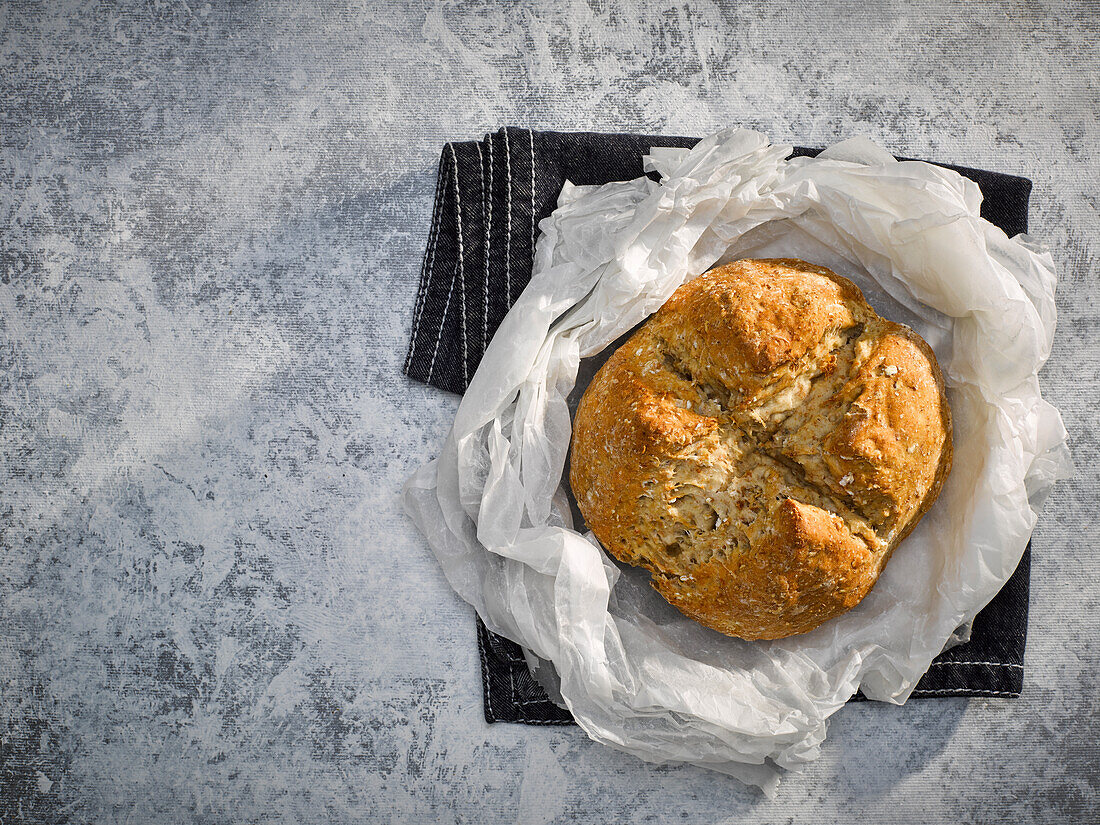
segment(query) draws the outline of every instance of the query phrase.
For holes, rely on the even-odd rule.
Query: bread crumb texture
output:
[[[584,394],[574,421],[570,482],[581,512],[598,540],[619,560],[651,570],[653,586],[682,613],[722,633],[746,639],[776,639],[808,631],[858,604],[876,581],[891,553],[934,502],[951,467],[951,419],[940,371],[930,347],[911,329],[878,317],[852,282],[824,268],[793,259],[743,260],[716,268],[683,285],[601,368]]]

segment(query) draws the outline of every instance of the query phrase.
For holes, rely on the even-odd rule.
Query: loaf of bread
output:
[[[577,505],[595,536],[616,559],[651,570],[653,586],[683,614],[722,633],[749,640],[780,638],[808,631],[857,605],[873,586],[892,552],[936,500],[952,464],[951,418],[940,370],[928,343],[907,327],[878,317],[853,283],[825,268],[794,259],[742,260],[710,271],[683,285],[600,369],[582,398],[574,421],[570,479]]]

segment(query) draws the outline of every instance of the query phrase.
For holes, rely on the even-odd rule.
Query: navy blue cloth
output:
[[[440,159],[433,213],[414,312],[413,331],[403,371],[410,377],[448,391],[462,394],[503,317],[530,278],[538,222],[550,214],[565,180],[581,185],[633,179],[643,174],[642,157],[654,146],[690,148],[698,138],[538,131],[504,127],[483,140],[446,143]],[[1030,544],[1012,578],[974,622],[970,641],[939,655],[912,695],[1017,697],[1022,689],[1028,603]],[[485,719],[544,725],[573,724],[569,713],[550,701],[542,687],[532,678],[519,645],[489,632],[479,621],[477,631],[485,693]],[[984,196],[980,214],[1011,236],[1026,231],[1031,182],[1026,178],[940,163],[977,182]],[[813,156],[820,150],[798,147],[793,154]]]

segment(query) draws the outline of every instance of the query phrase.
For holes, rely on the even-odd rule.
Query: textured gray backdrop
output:
[[[564,2],[556,4],[218,3],[157,0],[120,4],[0,3],[0,822],[577,822],[1096,821],[1100,816],[1100,725],[1095,708],[1100,630],[1098,494],[1100,354],[1097,224],[1100,210],[1100,7],[1084,3],[780,3]],[[704,770],[653,767],[589,742],[579,730],[484,724],[472,614],[451,592],[396,501],[401,481],[439,446],[457,401],[400,376],[440,148],[447,139],[474,138],[503,124],[562,129],[635,130],[695,134],[736,123],[811,147],[863,133],[897,153],[1027,175],[1035,181],[1031,229],[1051,245],[1061,276],[1057,342],[1041,383],[1066,418],[1079,473],[1058,487],[1037,529],[1026,683],[1020,700],[949,700],[849,707],[835,717],[821,761],[786,780],[775,802]]]

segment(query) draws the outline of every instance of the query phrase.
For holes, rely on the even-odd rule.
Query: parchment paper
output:
[[[1061,417],[1041,396],[1036,373],[1049,355],[1055,323],[1055,274],[1050,254],[1026,235],[1011,239],[979,216],[980,189],[957,173],[920,162],[899,162],[868,140],[838,143],[815,158],[786,159],[792,150],[749,130],[727,130],[708,137],[691,150],[653,148],[646,164],[662,176],[595,187],[564,186],[557,210],[542,223],[531,282],[503,321],[464,397],[440,456],[420,469],[405,486],[405,503],[458,594],[475,608],[488,627],[554,664],[565,704],[591,738],[653,762],[687,762],[720,771],[774,793],[780,771],[818,758],[828,719],[860,687],[869,698],[902,704],[937,653],[1001,589],[1020,559],[1047,491],[1070,467]],[[571,431],[568,402],[582,359],[594,356],[661,306],[679,285],[721,261],[780,255],[824,264],[855,280],[880,315],[912,326],[933,346],[947,380],[954,421],[954,468],[937,504],[896,552],[872,592],[855,609],[807,634],[778,641],[750,643],[721,636],[681,616],[648,587],[645,571],[620,571],[593,539],[575,531],[562,484]]]

